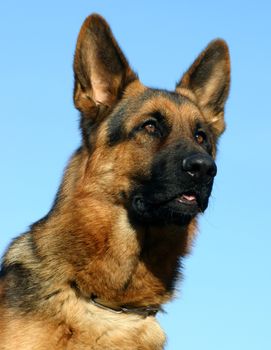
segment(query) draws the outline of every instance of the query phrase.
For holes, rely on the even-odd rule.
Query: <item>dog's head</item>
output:
[[[131,69],[104,19],[97,15],[92,15],[86,19],[81,29],[76,48],[74,63],[75,84],[74,95],[75,105],[81,113],[81,126],[83,138],[83,148],[87,155],[84,190],[100,201],[122,206],[127,210],[130,220],[135,223],[157,225],[174,223],[182,225],[186,224],[199,213],[206,210],[216,171],[215,159],[217,141],[224,128],[224,105],[229,92],[230,70],[228,47],[224,41],[218,40],[211,42],[195,61],[179,82],[174,92],[149,88],[142,85],[137,76]]]

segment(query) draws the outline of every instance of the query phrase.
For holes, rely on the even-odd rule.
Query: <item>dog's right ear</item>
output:
[[[76,108],[80,110],[83,118],[87,118],[90,122],[94,123],[101,113],[104,115],[104,111],[108,111],[115,105],[122,94],[126,86],[131,82],[137,79],[136,74],[131,70],[125,57],[113,36],[109,26],[103,18],[97,14],[93,14],[87,18],[83,24],[78,37],[74,60],[74,75],[75,79],[74,96],[74,101]]]

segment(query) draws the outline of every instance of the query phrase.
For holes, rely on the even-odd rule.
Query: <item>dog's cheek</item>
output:
[[[135,146],[131,144],[121,150],[123,151],[118,153],[118,157],[121,159],[121,163],[118,158],[113,166],[115,174],[114,186],[115,190],[118,194],[120,199],[123,199],[123,204],[127,204],[134,189],[139,186],[144,182],[151,177],[151,172],[152,160],[154,156],[150,150],[146,151],[139,147],[139,148],[133,147]]]

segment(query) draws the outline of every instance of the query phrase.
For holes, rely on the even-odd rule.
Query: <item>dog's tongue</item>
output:
[[[187,201],[195,201],[196,199],[197,198],[193,195],[184,194],[182,195],[182,199],[183,199]]]

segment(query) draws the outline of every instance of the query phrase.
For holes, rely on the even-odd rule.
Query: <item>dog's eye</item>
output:
[[[202,145],[203,144],[207,141],[207,136],[205,132],[201,130],[198,130],[195,134],[195,138],[198,144]]]
[[[154,120],[149,120],[145,122],[142,126],[142,128],[150,134],[156,134],[159,130],[157,126],[157,122]]]

